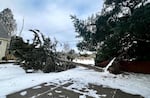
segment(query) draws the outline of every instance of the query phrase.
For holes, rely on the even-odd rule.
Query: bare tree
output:
[[[13,15],[11,9],[7,8],[5,9],[1,12],[0,13],[0,22],[4,24],[5,27],[8,31],[8,35],[12,36],[16,30],[17,28],[16,20],[15,20]]]
[[[64,43],[63,46],[63,52],[67,53],[71,50],[70,49],[69,43]]]

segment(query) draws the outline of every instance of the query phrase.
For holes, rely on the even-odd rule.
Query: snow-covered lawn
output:
[[[70,87],[74,88],[78,88],[77,89],[88,87],[86,86],[90,83],[91,84],[102,85],[108,87],[120,89],[125,92],[133,94],[139,94],[145,97],[146,98],[150,98],[150,75],[140,74],[129,73],[125,74],[116,75],[110,74],[107,72],[98,72],[81,67],[79,67],[65,71],[57,73],[40,73],[42,72],[36,73],[30,73],[26,74],[24,70],[18,66],[17,65],[9,64],[0,64],[0,98],[5,98],[5,96],[11,93],[15,92],[28,88],[47,82],[60,83],[60,81],[66,81],[71,79],[71,80],[75,81],[73,85]],[[94,92],[93,96],[97,96],[95,94]]]

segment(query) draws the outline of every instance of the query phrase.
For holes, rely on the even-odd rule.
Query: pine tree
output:
[[[71,65],[67,65],[62,62],[58,59],[58,55],[56,50],[57,42],[58,41],[52,42],[51,39],[49,37],[47,38],[38,30],[28,30],[34,33],[34,38],[33,42],[29,43],[23,42],[25,41],[21,38],[23,37],[16,36],[12,37],[10,46],[10,50],[14,55],[20,62],[20,63],[25,70],[31,69],[36,70],[41,70],[46,73],[50,72],[54,72],[60,71],[67,70],[67,68],[71,68],[75,66]]]
[[[81,20],[75,17],[73,17],[73,21],[75,28],[76,32],[80,35],[78,36],[83,38],[83,40],[77,46],[82,49],[85,50],[91,50],[91,46],[92,47],[97,51],[96,62],[100,62],[106,60],[108,60],[114,57],[117,57],[117,60],[150,60],[150,55],[148,51],[150,48],[150,31],[149,33],[150,25],[150,17],[149,19],[150,11],[150,3],[145,0],[105,0],[103,9],[101,14],[95,17],[94,22],[93,21],[91,25],[86,23],[91,23],[91,20]],[[88,30],[89,25],[96,30],[94,33]],[[95,44],[90,44],[93,43]]]

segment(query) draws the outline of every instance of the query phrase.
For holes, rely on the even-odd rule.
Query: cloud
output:
[[[32,39],[33,36],[31,32],[28,31],[28,29],[38,29],[45,34],[45,35],[53,38],[54,36],[58,41],[63,42],[70,42],[71,47],[75,48],[75,45],[77,41],[75,42],[72,41],[74,40],[78,40],[74,38],[76,34],[74,31],[75,31],[69,15],[74,14],[78,16],[80,18],[85,18],[89,16],[94,13],[99,12],[102,7],[102,0],[58,0],[14,0],[3,0],[5,1],[0,0],[2,2],[0,5],[0,10],[1,10],[8,7],[9,8],[11,8],[14,14],[15,18],[17,22],[18,27],[18,31],[17,31],[18,33],[22,25],[23,16],[25,21],[24,26],[24,31],[22,32],[22,36],[26,39]]]

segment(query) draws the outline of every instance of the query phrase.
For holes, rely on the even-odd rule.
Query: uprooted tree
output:
[[[29,44],[29,41],[25,42],[22,37],[16,36],[12,37],[10,46],[10,50],[12,54],[14,54],[15,58],[16,56],[21,63],[21,66],[26,70],[31,69],[38,70],[42,70],[44,72],[49,73],[47,72],[62,71],[71,68],[75,67],[74,66],[66,64],[58,59],[59,57],[59,56],[56,50],[57,41],[54,42],[53,43],[49,37],[47,38],[38,30],[28,30],[34,33],[34,38],[32,43],[30,42]]]

